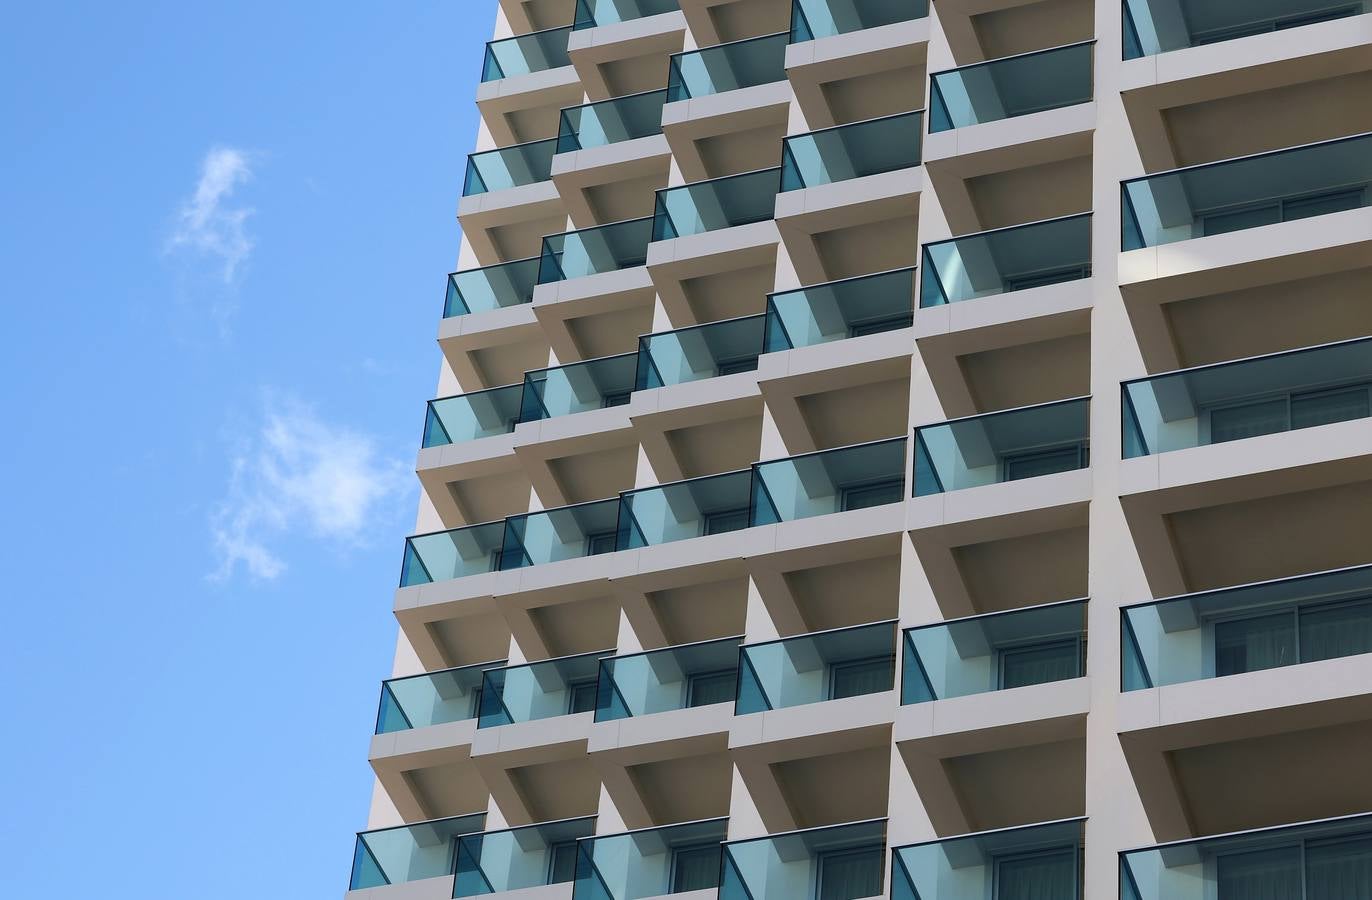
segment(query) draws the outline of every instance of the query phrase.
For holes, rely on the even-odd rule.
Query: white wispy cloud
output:
[[[254,211],[251,207],[231,204],[235,190],[253,177],[250,155],[242,150],[229,147],[215,147],[209,151],[202,162],[201,171],[194,193],[182,204],[166,243],[166,251],[184,249],[218,260],[221,266],[221,277],[226,284],[232,282],[239,267],[247,259],[254,247],[254,240],[247,230],[247,221]]]
[[[268,402],[261,426],[235,449],[227,498],[213,511],[210,524],[214,548],[219,564],[210,577],[217,580],[229,579],[240,567],[255,579],[271,580],[285,571],[287,565],[273,546],[300,533],[347,550],[364,542],[369,528],[393,519],[409,492],[410,472],[401,460],[385,456],[371,436],[323,421],[311,408],[297,402]]]

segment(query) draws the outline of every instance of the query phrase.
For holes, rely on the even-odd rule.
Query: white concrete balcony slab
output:
[[[644,265],[538,285],[534,291],[531,312],[547,343],[564,363],[590,359],[578,326],[582,320],[596,317],[603,325],[608,317],[615,317],[630,329],[620,337],[632,341],[642,329],[637,324],[645,319],[650,321],[655,294],[652,278]]]
[[[667,186],[671,152],[665,135],[658,134],[580,150],[554,154],[552,166],[552,180],[575,227],[588,228],[599,224],[652,214],[654,191]]]
[[[762,397],[758,385],[758,376],[756,370],[633,392],[628,409],[636,440],[648,457],[655,473],[664,481],[680,481],[690,477],[681,453],[673,443],[672,436],[690,429],[718,426],[741,419],[758,418],[762,412]],[[724,458],[744,461],[745,465],[756,457],[756,442],[748,441],[746,446],[724,446],[713,448]]]
[[[791,44],[786,49],[786,68],[789,81],[808,127],[817,129],[922,107],[924,74],[928,51],[930,19],[926,17]],[[826,92],[826,86],[847,81],[862,89],[836,94]],[[919,93],[912,97],[907,94],[910,83],[919,84]]]
[[[555,136],[558,125],[558,114],[561,108],[577,105],[584,97],[582,85],[574,67],[569,64],[560,67],[483,82],[477,88],[477,105],[483,120],[499,147]]]
[[[893,738],[904,754],[916,753],[935,760],[1061,741],[1085,737],[1086,717],[1090,710],[1090,683],[1085,677],[900,706],[894,716]]]
[[[666,103],[663,109],[662,127],[677,165],[685,179],[692,182],[774,164],[777,159],[760,159],[752,152],[757,145],[751,142],[710,154],[707,161],[705,148],[713,139],[745,132],[766,132],[770,137],[775,152],[779,153],[779,140],[785,132],[792,96],[791,86],[785,81],[778,81]]]
[[[445,527],[474,524],[527,510],[530,479],[521,469],[521,462],[515,454],[516,434],[512,433],[420,449],[416,464],[416,472],[425,491]],[[456,484],[461,487],[463,496],[454,493],[449,486]]]
[[[440,319],[437,340],[446,360],[464,391],[473,391],[518,381],[526,370],[547,364],[549,344],[531,304],[522,304]]]
[[[477,721],[472,719],[377,735],[371,739],[368,758],[373,770],[389,798],[407,822],[435,817],[435,809],[443,795],[469,795],[474,798],[485,792],[479,774],[470,763],[471,746]],[[415,777],[427,769],[431,777]],[[432,794],[427,788],[437,788]]]
[[[557,186],[550,180],[462,197],[458,207],[458,217],[463,232],[482,267],[511,260],[538,256],[543,235],[562,230],[568,214]]]
[[[675,710],[594,723],[591,727],[588,742],[588,750],[597,766],[623,768],[641,764],[725,751],[733,715],[733,703],[729,702]]]
[[[686,17],[680,10],[572,31],[568,41],[568,54],[588,97],[598,100],[661,87],[669,55],[682,50],[686,28]]]
[[[888,743],[898,699],[896,690],[769,710],[734,717],[729,732],[729,750],[737,757],[747,757],[750,763],[772,763],[817,756],[826,756]]]
[[[647,268],[672,325],[679,328],[702,323],[688,298],[686,283],[696,279],[710,278],[767,266],[774,267],[777,249],[780,239],[775,221],[769,220],[653,242],[648,247]],[[759,311],[755,307],[747,312]]]
[[[791,0],[679,0],[679,5],[686,18],[688,26],[697,46],[705,47],[783,31],[789,27]]]

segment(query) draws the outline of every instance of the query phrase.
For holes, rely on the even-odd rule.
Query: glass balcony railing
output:
[[[910,327],[912,323],[914,276],[916,270],[912,267],[836,281],[769,295],[767,307],[764,352],[776,352]]]
[[[646,260],[647,248],[653,232],[653,218],[646,217],[543,237],[537,280],[538,285],[643,266]]]
[[[928,16],[928,0],[793,0],[790,42],[795,43],[882,26],[899,22],[924,18]]]
[[[785,138],[782,145],[781,192],[793,191],[918,166],[920,162],[923,112],[917,111],[837,126],[818,131]]]
[[[478,813],[423,822],[415,824],[358,833],[349,889],[358,890],[453,875],[455,869],[456,843],[460,835],[478,832],[484,827],[485,813]]]
[[[575,879],[578,840],[593,835],[596,818],[591,816],[468,835],[459,839],[453,898],[461,898],[569,883]]]
[[[768,220],[774,217],[775,198],[779,185],[779,168],[772,168],[664,189],[657,191],[652,234],[652,241],[660,241]]]
[[[635,390],[644,390],[755,370],[762,350],[765,316],[760,314],[640,336]]]
[[[901,437],[754,464],[752,525],[763,525],[899,502],[905,498],[905,440]]]
[[[405,587],[458,578],[499,570],[505,527],[503,520],[438,532],[411,536],[406,539],[400,586]]]
[[[468,720],[476,717],[483,671],[505,665],[504,660],[454,668],[412,676],[389,679],[383,682],[375,734],[386,734],[434,725]]]
[[[893,854],[891,900],[1069,900],[1078,900],[1084,895],[1083,875],[1084,819],[1075,819],[1022,827],[1007,828],[895,848]]]
[[[469,155],[463,189],[463,197],[548,181],[551,176],[551,161],[558,144],[558,139],[544,139]]]
[[[923,496],[1086,468],[1089,464],[1089,398],[1079,398],[959,419],[915,429],[914,496]]]
[[[1093,41],[992,60],[933,74],[931,78],[930,134],[1089,102],[1093,96]]]
[[[595,721],[608,721],[734,701],[736,695],[740,637],[732,637],[604,658],[601,662]]]
[[[733,531],[749,527],[752,472],[744,470],[703,477],[633,490],[622,494],[619,503],[617,549],[631,549]]]
[[[481,268],[452,273],[448,277],[443,318],[448,318],[523,304],[532,302],[539,266],[539,258],[528,258]]]
[[[491,41],[486,44],[481,81],[488,82],[510,77],[543,71],[570,65],[567,49],[572,26],[562,26],[532,33]]]
[[[673,54],[670,58],[667,101],[672,102],[785,80],[785,48],[788,42],[788,33],[782,32]]]
[[[580,841],[573,900],[640,900],[674,894],[714,889],[719,883],[721,845],[727,835],[727,817],[639,830],[625,833],[587,838]]]
[[[1091,213],[1086,213],[973,234],[924,245],[920,306],[925,308],[1087,278],[1091,276]]]
[[[460,443],[494,435],[511,433],[520,416],[523,388],[522,383],[483,390],[467,394],[428,401],[422,444],[424,448]]]
[[[1159,173],[1122,183],[1122,247],[1126,251],[1361,208],[1372,204],[1372,133]]]
[[[895,622],[887,621],[806,634],[742,647],[739,666],[739,685],[735,713],[741,715],[890,691],[894,685],[896,642]]]
[[[1085,673],[1086,630],[1086,600],[1076,600],[996,613],[990,613],[908,629],[904,631],[901,704],[915,704],[1083,677]]]
[[[565,657],[485,670],[481,687],[477,728],[487,728],[593,711],[596,707],[597,678],[600,659],[613,650]]]
[[[631,140],[661,133],[662,108],[666,98],[666,90],[660,89],[561,109],[558,136],[556,140],[556,152],[563,153]]]
[[[1306,25],[1372,12],[1372,4],[1365,0],[1267,0],[1257,3],[1246,0],[1124,0],[1124,59],[1130,59],[1266,33],[1279,32]]]
[[[627,404],[635,385],[637,354],[628,353],[527,372],[524,381],[519,421],[528,422]]]
[[[1364,900],[1372,896],[1372,815],[1365,814],[1176,842],[1120,853],[1120,900],[1248,900],[1252,898],[1299,898],[1303,900]]]
[[[1372,566],[1363,566],[1191,594],[1125,607],[1122,611],[1122,684],[1125,692],[1363,654],[1372,653]]]
[[[1364,418],[1372,413],[1372,337],[1188,369],[1123,383],[1124,457],[1130,458]]]
[[[678,0],[576,0],[575,14],[573,27],[577,30],[607,25],[679,10]]]
[[[719,900],[795,900],[799,898],[818,898],[822,900],[853,900],[881,896],[884,892],[886,823],[885,819],[815,828],[752,839],[725,843]]]
[[[500,569],[507,570],[612,552],[616,549],[617,520],[620,503],[618,499],[606,499],[508,517],[505,522],[504,542],[500,555]]]

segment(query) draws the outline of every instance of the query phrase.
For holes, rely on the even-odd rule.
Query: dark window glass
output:
[[[569,714],[592,711],[596,708],[597,688],[597,681],[586,681],[568,685],[569,697]]]
[[[718,843],[693,847],[683,847],[674,851],[672,865],[672,893],[678,893],[715,888],[718,883],[721,849]]]
[[[697,674],[689,677],[687,691],[687,707],[696,707],[725,702],[732,702],[735,698],[737,673],[732,670],[722,672]]]
[[[1051,644],[1013,648],[1001,651],[1001,690],[1080,677],[1080,650],[1077,640],[1055,642]]]
[[[849,487],[841,489],[841,507],[843,511],[862,509],[897,502],[903,498],[902,480],[888,480]]]
[[[894,660],[891,656],[835,664],[831,670],[830,699],[839,699],[870,694],[888,690],[892,688],[894,673]]]
[[[1236,674],[1293,664],[1297,661],[1295,615],[1293,610],[1276,614],[1215,623],[1215,667],[1217,676]]]
[[[574,881],[575,875],[577,852],[576,841],[569,841],[550,846],[549,852],[550,858],[548,878],[548,884],[559,884]]]

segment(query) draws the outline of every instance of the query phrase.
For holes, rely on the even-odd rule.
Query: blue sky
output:
[[[5,615],[0,637],[7,720],[0,748],[5,871],[0,892],[11,897],[340,898],[346,886],[354,830],[364,827],[371,787],[365,756],[381,678],[388,674],[396,630],[390,604],[417,498],[413,461],[440,357],[433,339],[460,237],[453,213],[477,124],[473,94],[496,0],[328,4],[237,1],[233,3],[38,3],[11,5],[0,38],[0,248],[4,264],[3,493],[0,550]]]

